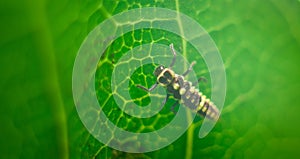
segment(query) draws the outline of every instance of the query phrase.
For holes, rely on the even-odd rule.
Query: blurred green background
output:
[[[299,158],[300,136],[299,116],[300,106],[299,92],[300,86],[299,80],[300,74],[300,0],[237,1],[229,0],[210,1],[206,0],[178,1],[161,0],[95,1],[59,1],[30,0],[26,1],[0,1],[0,39],[1,101],[0,158],[153,158],[254,158]],[[180,139],[163,149],[153,152],[142,154],[135,154],[123,153],[109,148],[95,140],[86,130],[78,117],[72,97],[72,69],[77,52],[86,35],[95,27],[104,20],[116,14],[129,9],[151,6],[167,8],[179,11],[191,17],[200,23],[210,34],[219,49],[225,64],[227,76],[227,96],[221,119],[211,133],[205,139],[198,139],[199,124],[194,124]],[[149,43],[146,38],[142,38],[139,44]],[[173,39],[166,39],[160,43],[170,43]],[[114,47],[122,44],[115,42]],[[194,136],[191,141],[190,135]]]

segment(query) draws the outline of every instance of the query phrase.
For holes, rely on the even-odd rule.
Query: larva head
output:
[[[163,86],[167,86],[167,85],[171,84],[175,77],[175,72],[168,68],[165,68],[165,67],[161,65],[159,66],[155,69],[154,74],[157,78],[157,82],[161,85]]]
[[[163,65],[158,66],[155,70],[154,73],[154,74],[157,78],[165,68]]]

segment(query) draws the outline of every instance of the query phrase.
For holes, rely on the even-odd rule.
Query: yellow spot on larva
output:
[[[202,92],[199,92],[199,96],[202,96],[203,95]]]
[[[210,115],[211,118],[215,119],[216,116],[214,115],[216,115],[213,111]]]
[[[207,109],[207,107],[203,107],[202,112],[205,112]]]
[[[197,111],[201,110],[203,106],[202,107],[199,103],[199,107],[198,105]]]
[[[211,115],[211,110],[209,108],[206,113],[206,115]]]
[[[203,107],[206,100],[206,96],[204,94],[201,98],[200,107]]]
[[[179,89],[179,84],[178,83],[174,83],[173,86],[174,89],[177,90]]]
[[[190,98],[190,94],[189,93],[186,97],[188,100]]]
[[[186,89],[185,88],[181,88],[179,92],[181,96],[182,95],[186,92]]]
[[[160,74],[157,78],[158,79],[164,75]]]
[[[191,103],[194,103],[195,99],[193,98],[191,101]]]
[[[195,91],[195,88],[193,87],[191,87],[189,91],[192,93],[196,92]]]

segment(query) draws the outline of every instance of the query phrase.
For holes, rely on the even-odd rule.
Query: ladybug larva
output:
[[[176,74],[172,69],[175,63],[176,59],[176,53],[174,49],[173,44],[171,44],[170,47],[173,54],[173,58],[171,63],[168,68],[162,65],[159,66],[155,69],[154,74],[157,78],[157,80],[155,84],[149,88],[149,89],[141,85],[137,85],[137,87],[148,92],[150,92],[155,89],[159,85],[165,87],[167,91],[167,95],[162,104],[163,105],[165,104],[171,94],[177,101],[173,105],[171,109],[173,110],[175,106],[177,106],[180,102],[186,106],[190,109],[196,112],[202,116],[207,117],[212,120],[217,120],[219,115],[219,111],[217,107],[200,91],[194,87],[192,83],[183,78],[192,70],[193,65],[195,65],[195,61],[191,63],[190,68],[181,75]],[[198,81],[202,79],[200,78]]]

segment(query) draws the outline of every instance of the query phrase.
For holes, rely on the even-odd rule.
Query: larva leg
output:
[[[182,75],[184,78],[192,69],[192,68],[196,63],[197,62],[193,61],[190,66],[188,70],[186,70]]]
[[[174,109],[179,103],[179,101],[176,101],[172,106],[171,108],[170,108],[173,113],[176,114],[175,110]]]
[[[170,44],[170,47],[173,54],[173,58],[171,63],[169,67],[170,69],[174,66],[176,59],[176,53],[174,49],[173,44]]]
[[[205,77],[201,77],[197,80],[198,81],[193,83],[194,86],[198,84],[198,83],[204,81],[202,82],[207,83],[207,79]]]
[[[149,88],[149,89],[141,85],[136,85],[137,87],[147,92],[151,92],[152,91],[157,87],[158,83],[155,83],[154,85]]]

